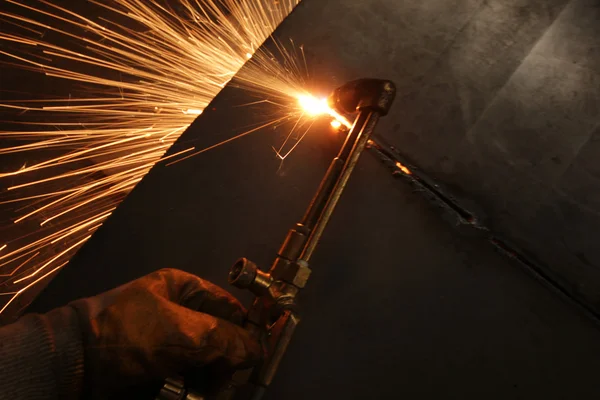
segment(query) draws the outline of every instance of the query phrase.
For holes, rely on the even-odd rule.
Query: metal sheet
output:
[[[387,1],[309,3],[294,16],[295,26],[283,32],[301,37],[311,61],[317,60],[317,74],[328,75],[336,83],[363,75],[384,76],[394,80],[400,90],[391,118],[384,121],[384,135],[408,158],[458,195],[476,204],[483,212],[480,216],[493,231],[511,241],[544,269],[549,279],[598,312],[600,285],[599,252],[595,243],[600,234],[598,214],[597,183],[598,160],[594,157],[600,123],[600,55],[599,32],[600,5],[594,0],[556,1],[465,1],[444,2],[430,1],[420,3]]]
[[[380,398],[580,398],[600,395],[595,372],[600,367],[598,329],[582,314],[495,251],[482,238],[462,234],[440,218],[439,212],[409,186],[398,183],[374,157],[364,154],[312,262],[314,272],[301,298],[304,317],[268,397],[273,399]],[[554,100],[563,86],[538,82],[553,64],[538,62],[544,38],[575,9],[591,3],[558,1],[535,2],[431,1],[426,2],[305,0],[278,30],[278,36],[304,44],[314,81],[329,89],[349,79],[367,75],[396,80],[402,96],[377,130],[432,175],[446,182],[461,196],[474,199],[487,212],[490,222],[540,257],[560,262],[563,249],[549,244],[569,226],[542,218],[554,198],[542,196],[552,187],[550,169],[532,169],[530,157],[548,157],[541,143],[564,150],[565,142],[548,142],[534,121],[563,121],[553,137],[582,142],[594,119],[556,112],[573,103]],[[225,286],[227,269],[241,255],[267,267],[288,228],[298,220],[340,142],[322,126],[316,128],[282,165],[270,147],[280,140],[281,131],[261,131],[174,165],[155,167],[95,235],[43,292],[29,310],[44,311],[78,297],[95,294],[161,267],[173,267],[191,271]],[[238,106],[252,100],[244,93],[228,86],[171,149],[172,153],[194,145],[201,149],[265,119],[266,111]],[[574,76],[596,76],[590,66],[554,68],[555,74],[574,74],[564,84],[579,82]],[[501,138],[529,145],[541,141],[530,153],[514,150],[501,154]],[[575,264],[561,265],[565,282],[574,282]],[[565,150],[560,162],[568,163],[576,155]],[[575,207],[582,219],[591,217],[584,207]]]

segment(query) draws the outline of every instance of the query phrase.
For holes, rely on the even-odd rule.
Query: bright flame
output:
[[[343,125],[351,129],[352,124],[343,116],[337,112],[328,105],[327,99],[323,98],[319,99],[311,95],[303,94],[296,97],[302,110],[310,116],[314,117],[326,114],[334,118],[331,124],[336,129]]]
[[[331,126],[335,129],[339,129],[342,125],[342,123],[340,121],[336,120],[332,120],[330,123]]]
[[[298,95],[298,101],[303,110],[311,116],[316,116],[324,114],[330,114],[331,110],[327,103],[327,99],[324,98],[320,99],[310,95]]]

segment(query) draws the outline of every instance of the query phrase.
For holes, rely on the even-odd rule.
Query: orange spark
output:
[[[327,99],[318,99],[312,96],[308,95],[298,95],[298,101],[303,110],[311,116],[317,116],[323,114],[327,114],[330,112],[330,108],[327,103]]]
[[[340,121],[336,120],[332,120],[330,123],[331,126],[335,129],[339,129],[342,125],[342,123]]]
[[[19,227],[0,251],[9,247],[10,251],[0,256],[0,277],[16,277],[6,294],[9,299],[0,313],[23,291],[66,264],[67,260],[90,236],[127,194],[159,160],[167,160],[192,151],[193,147],[163,158],[165,153],[216,95],[236,74],[245,63],[255,63],[239,80],[250,90],[286,97],[298,92],[297,70],[292,63],[283,67],[274,62],[272,55],[258,49],[300,0],[178,0],[177,7],[167,8],[155,0],[97,0],[93,3],[115,17],[105,20],[80,15],[49,0],[7,0],[17,9],[13,12],[0,11],[0,18],[24,29],[20,34],[7,33],[0,27],[1,53],[23,67],[69,83],[87,85],[87,91],[68,99],[33,100],[16,103],[6,101],[0,107],[35,117],[20,130],[0,133],[0,139],[14,140],[14,146],[0,148],[0,154],[22,153],[24,157],[49,150],[58,155],[38,161],[22,163],[22,168],[0,173],[0,179],[11,179],[9,191],[1,193],[0,204],[14,204],[18,206],[13,225]],[[54,43],[44,38],[62,37]]]
[[[351,128],[352,124],[344,117],[329,106],[326,99],[324,98],[319,99],[311,95],[306,94],[302,94],[297,96],[298,103],[304,112],[313,117],[326,114],[334,118],[331,125],[338,128],[342,125]]]
[[[395,165],[400,170],[405,174],[407,175],[411,175],[412,173],[408,168],[398,161]]]

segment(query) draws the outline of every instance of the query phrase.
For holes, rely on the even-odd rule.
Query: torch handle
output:
[[[249,320],[255,333],[260,332],[261,339],[267,348],[267,357],[261,364],[251,369],[236,372],[226,388],[215,395],[202,396],[186,388],[182,381],[168,380],[156,400],[260,400],[271,382],[299,321],[299,317],[295,309],[295,298],[299,290],[304,287],[310,273],[308,262],[316,248],[331,216],[362,153],[380,117],[379,111],[362,110],[358,114],[352,127],[337,157],[333,160],[307,210],[300,224],[293,228],[287,236],[269,273],[262,272],[252,263],[237,264],[239,268],[232,270],[237,281],[247,280],[245,287],[252,289],[257,296],[253,305],[249,311]],[[274,310],[279,310],[277,320],[271,324],[266,324]]]
[[[299,259],[307,263],[309,262],[312,255],[317,246],[331,216],[361,155],[379,119],[379,113],[364,111],[360,112],[351,131],[356,131],[356,138],[351,142],[352,146],[346,155],[341,153],[347,149],[345,144],[340,154],[345,158],[337,157],[345,162],[332,188],[328,190],[327,196],[322,196],[325,200],[317,221],[313,227]],[[319,196],[320,192],[316,194]]]
[[[324,177],[299,226],[303,226],[307,234],[304,239],[302,245],[294,244],[295,240],[290,240],[291,234],[287,237],[280,251],[280,255],[286,253],[289,262],[296,263],[300,262],[307,265],[311,257],[355,167],[379,119],[379,113],[368,111],[360,111],[338,155],[332,162]],[[243,399],[260,400],[268,386],[271,382],[299,322],[299,316],[291,310],[285,310],[278,319],[269,329],[267,333],[267,342],[268,356],[262,365],[258,366],[251,380],[254,385],[251,397],[236,395],[233,399]],[[270,273],[279,265],[277,259]],[[259,296],[253,307],[261,304]],[[294,288],[293,297],[295,298],[298,289]],[[262,312],[269,311],[267,306]],[[285,287],[290,287],[288,282]]]
[[[338,154],[332,161],[300,223],[309,230],[313,230],[317,224],[330,198],[334,192],[341,174],[360,134],[369,116],[370,112],[359,113],[346,137],[345,141]]]

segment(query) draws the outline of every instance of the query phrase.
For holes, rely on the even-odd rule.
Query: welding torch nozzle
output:
[[[383,116],[387,114],[395,97],[396,89],[394,83],[388,80],[365,78],[349,82],[335,89],[329,97],[328,102],[329,106],[341,113],[353,113],[359,111],[369,111],[376,112]]]

